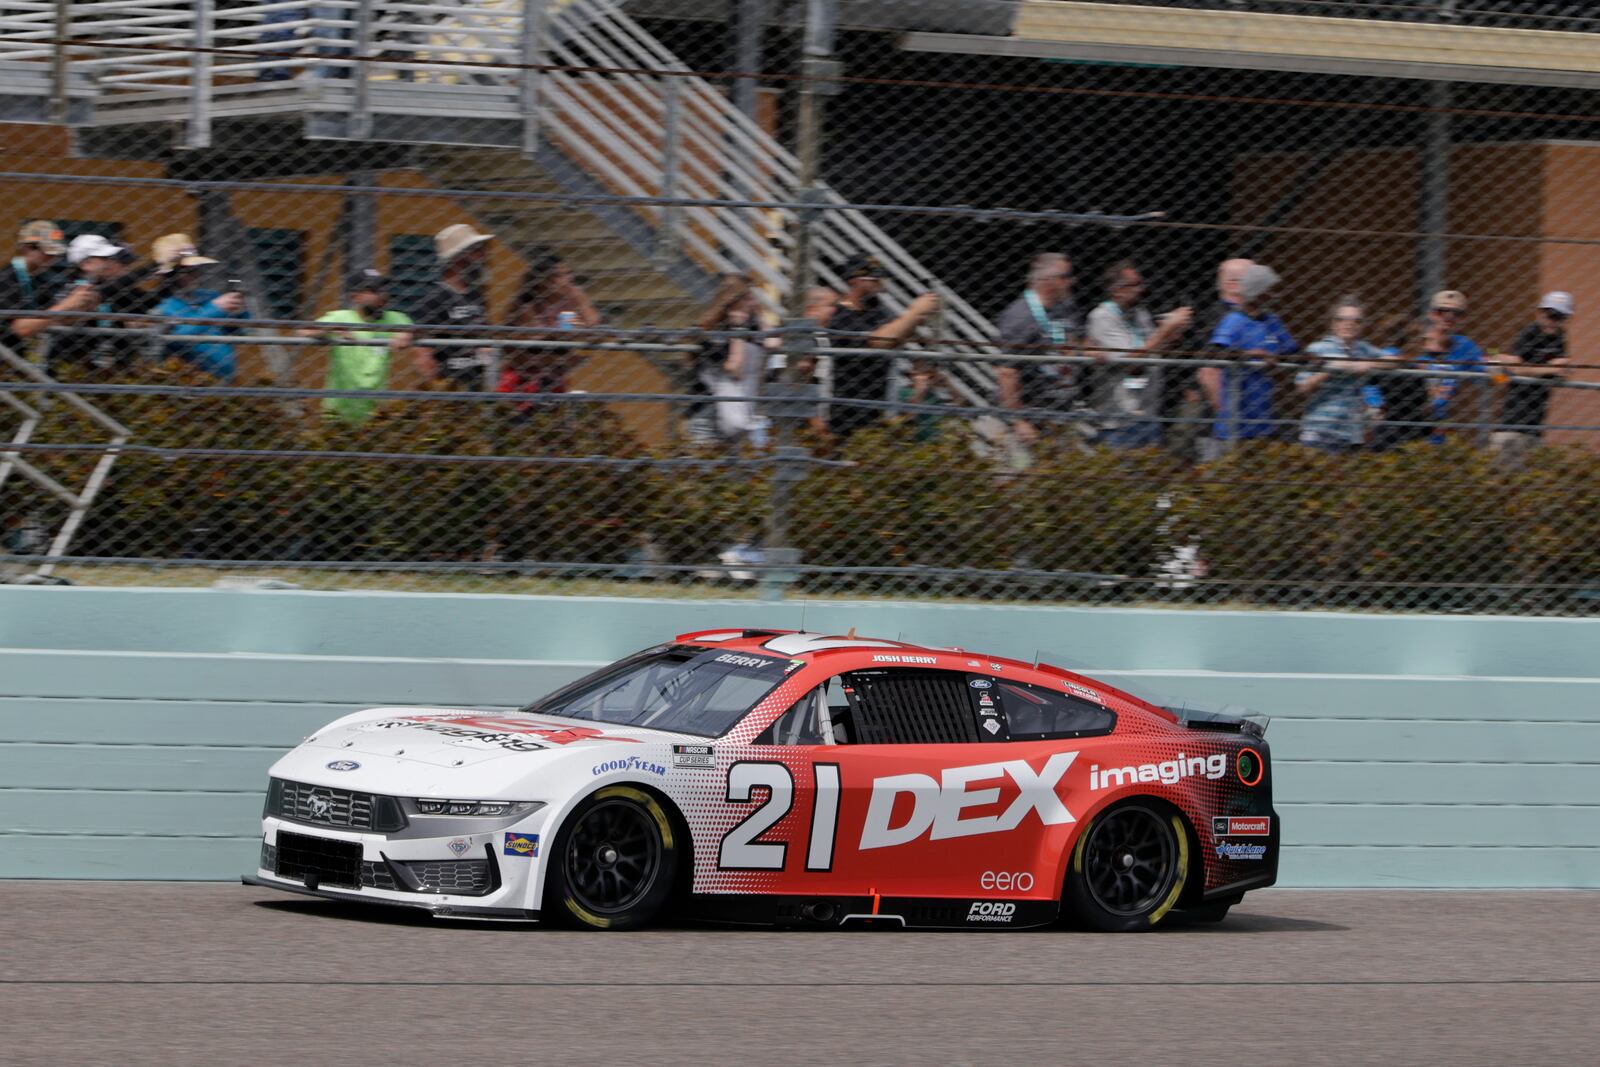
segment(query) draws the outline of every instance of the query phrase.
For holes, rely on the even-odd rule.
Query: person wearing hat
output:
[[[218,265],[218,260],[200,255],[187,234],[172,234],[158,239],[151,250],[159,272],[170,278],[168,293],[156,306],[154,313],[177,320],[166,332],[172,337],[237,334],[240,328],[224,325],[181,321],[197,319],[248,319],[243,292],[232,285],[221,291],[204,286],[206,268]],[[236,359],[233,345],[222,342],[170,342],[166,348],[167,355],[181,359],[226,384],[232,383],[236,373]]]
[[[352,275],[347,284],[349,307],[328,312],[317,320],[322,326],[303,329],[299,334],[321,340],[330,345],[329,366],[325,387],[330,390],[382,390],[388,387],[393,352],[410,347],[412,342],[411,319],[403,313],[387,309],[389,282],[378,270],[368,268]],[[324,417],[355,424],[367,422],[376,410],[376,401],[355,397],[326,397],[320,402]],[[340,325],[382,326],[386,329],[340,330]]]
[[[483,326],[488,324],[487,303],[480,283],[492,235],[475,231],[469,224],[454,224],[443,229],[433,238],[441,276],[410,310],[414,321],[426,335],[428,326]],[[492,387],[489,380],[496,351],[494,347],[439,344],[416,348],[417,366],[425,378],[436,379],[462,389],[481,390]]]
[[[1268,294],[1282,279],[1271,267],[1256,262],[1244,270],[1238,282],[1238,307],[1221,318],[1208,342],[1212,356],[1250,362],[1244,367],[1204,367],[1197,376],[1216,415],[1210,438],[1200,442],[1200,456],[1205,463],[1219,458],[1238,440],[1267,439],[1276,436],[1274,371],[1280,358],[1299,349],[1290,331],[1268,308]]]
[[[98,310],[106,317],[76,321],[80,329],[65,329],[51,336],[49,359],[50,367],[71,367],[93,376],[111,375],[126,369],[145,351],[147,338],[138,334],[109,335],[86,332],[88,327],[113,328],[119,325],[116,314],[149,314],[155,300],[139,287],[149,275],[149,269],[133,269],[137,256],[127,247],[98,234],[85,234],[75,237],[67,247],[67,259],[79,275],[55,297],[54,309],[80,311]],[[147,324],[138,322],[123,324],[139,330]],[[32,320],[49,326],[62,324],[48,320]]]
[[[845,262],[838,273],[847,287],[829,321],[830,344],[842,348],[896,349],[906,342],[920,323],[937,310],[940,298],[932,292],[919,295],[897,316],[882,302],[882,265],[876,257],[858,254]],[[888,401],[892,360],[882,356],[841,354],[832,356],[832,399]],[[886,409],[836,404],[830,404],[828,425],[830,433],[841,442],[856,431],[878,424],[885,417]]]
[[[1463,383],[1453,378],[1427,378],[1397,375],[1382,383],[1386,422],[1406,424],[1380,427],[1380,445],[1385,447],[1423,439],[1441,444],[1444,436],[1434,427],[1458,411],[1467,421],[1478,421],[1476,400],[1482,383]],[[1399,361],[1417,369],[1482,371],[1484,354],[1479,345],[1458,331],[1467,316],[1468,300],[1461,291],[1445,290],[1433,294],[1418,344],[1410,351],[1401,350]]]
[[[37,220],[25,223],[19,230],[16,255],[12,258],[9,271],[0,272],[0,315],[29,310],[43,310],[48,307],[47,274],[66,250],[62,233],[53,221]],[[0,319],[0,344],[14,353],[33,358],[36,354],[36,346],[32,339],[46,327],[48,319],[17,320],[8,318]],[[50,310],[81,310],[77,307],[50,308]],[[29,323],[28,328],[18,329],[19,322]]]
[[[1568,323],[1576,309],[1572,295],[1564,290],[1545,293],[1536,310],[1535,321],[1522,329],[1513,342],[1511,353],[1500,357],[1500,362],[1511,366],[1513,376],[1519,379],[1534,378],[1538,381],[1513,381],[1508,384],[1501,419],[1504,428],[1491,434],[1491,445],[1497,452],[1506,453],[1509,461],[1518,462],[1525,451],[1541,439],[1553,385],[1567,375],[1565,368],[1570,365],[1567,349]]]

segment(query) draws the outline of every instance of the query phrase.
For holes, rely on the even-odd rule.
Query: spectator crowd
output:
[[[1110,449],[1163,447],[1190,461],[1210,461],[1245,442],[1278,439],[1333,453],[1388,449],[1413,441],[1442,441],[1452,427],[1471,426],[1513,463],[1541,439],[1554,386],[1568,374],[1567,327],[1575,309],[1570,293],[1547,292],[1505,352],[1490,355],[1468,334],[1468,296],[1450,288],[1433,294],[1421,318],[1403,314],[1376,320],[1359,295],[1341,295],[1329,305],[1325,333],[1303,346],[1273,309],[1281,277],[1268,265],[1230,258],[1217,267],[1215,297],[1203,306],[1151,307],[1144,273],[1134,261],[1115,262],[1099,280],[1099,300],[1079,302],[1080,282],[1067,255],[1049,251],[1031,259],[1022,291],[998,316],[994,396],[985,399],[1022,450],[1050,437]],[[941,333],[941,297],[923,292],[896,309],[884,297],[884,265],[864,254],[837,266],[841,288],[816,287],[805,293],[804,312],[818,344],[792,366],[748,276],[726,274],[701,319],[698,347],[679,366],[685,434],[698,444],[766,444],[770,426],[755,398],[777,380],[816,386],[811,429],[835,443],[887,420],[909,420],[921,441],[949,431],[941,412],[973,401],[926,346],[895,357],[894,352]],[[105,234],[80,234],[68,242],[54,222],[38,219],[21,226],[10,271],[0,274],[0,345],[60,375],[108,379],[155,352],[180,359],[221,383],[239,375],[234,342],[254,313],[247,286],[180,232],[154,241],[149,263]],[[406,309],[391,306],[392,281],[371,267],[349,277],[341,304],[296,333],[325,346],[326,388],[347,394],[390,389],[394,358],[404,358],[439,388],[534,394],[565,393],[583,356],[582,333],[604,326],[600,312],[566,264],[554,253],[533,254],[503,318],[492,317],[483,281],[491,235],[457,223],[434,236],[439,279]],[[322,400],[324,417],[359,424],[374,415],[378,400],[346,395]],[[1513,375],[1497,406],[1483,371]],[[496,327],[516,327],[524,333],[494,340]],[[127,316],[159,316],[159,327]]]

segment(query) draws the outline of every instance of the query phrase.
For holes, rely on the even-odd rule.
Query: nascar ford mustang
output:
[[[963,651],[847,636],[743,630],[690,633],[612,664],[514,712],[397,708],[365,710],[331,723],[278,761],[270,771],[260,867],[245,883],[338,899],[420,907],[442,917],[550,921],[599,929],[635,928],[663,915],[790,926],[887,925],[900,927],[1010,929],[1049,924],[1064,914],[1091,928],[1121,932],[1152,928],[1176,912],[1217,920],[1248,890],[1273,884],[1281,829],[1271,803],[1271,770],[1262,722],[1169,710],[1065,670]]]

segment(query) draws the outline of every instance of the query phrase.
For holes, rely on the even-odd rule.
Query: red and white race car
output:
[[[1101,930],[1147,930],[1177,911],[1217,920],[1247,891],[1275,882],[1280,828],[1271,800],[1271,767],[1261,721],[1168,710],[1068,671],[948,648],[798,632],[738,630],[694,632],[617,662],[515,712],[380,707],[338,719],[283,757],[271,770],[260,865],[246,883],[334,898],[420,907],[444,917],[558,921],[593,928],[630,929],[665,915],[798,927],[870,924],[931,928],[1011,929],[1049,924],[1064,914]]]

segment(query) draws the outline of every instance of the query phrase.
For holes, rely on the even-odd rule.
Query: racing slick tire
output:
[[[635,786],[621,784],[601,788],[581,802],[564,823],[555,840],[545,895],[544,915],[564,924],[592,929],[621,930],[644,927],[659,915],[674,894],[681,850],[686,843],[656,795]]]
[[[1180,815],[1156,801],[1135,799],[1114,806],[1096,815],[1080,834],[1072,854],[1063,892],[1073,915],[1089,928],[1109,932],[1131,932],[1152,929],[1170,913],[1181,897],[1189,875],[1190,857],[1189,838]]]

